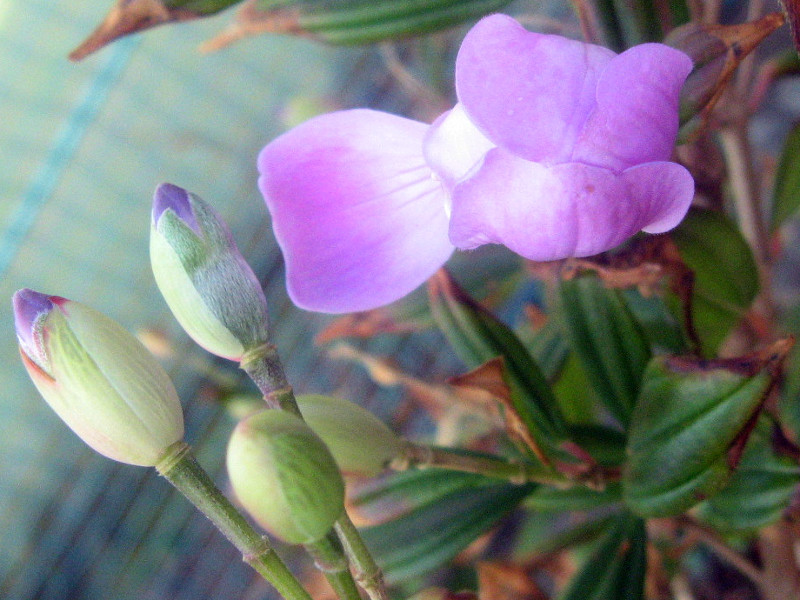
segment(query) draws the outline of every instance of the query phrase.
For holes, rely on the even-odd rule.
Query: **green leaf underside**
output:
[[[641,395],[632,419],[628,442],[628,461],[623,478],[626,504],[642,516],[668,516],[677,514],[717,492],[727,483],[733,468],[729,463],[728,451],[761,405],[770,383],[770,376],[765,372],[749,375],[722,368],[704,370],[671,370],[669,359],[661,357],[653,360],[646,373]]]
[[[430,571],[452,558],[500,520],[537,486],[531,485],[518,486],[502,484],[455,491],[421,505],[393,520],[377,525],[364,528],[362,533],[367,544],[390,582],[397,582]]]

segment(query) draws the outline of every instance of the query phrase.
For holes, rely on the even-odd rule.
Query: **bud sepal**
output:
[[[267,410],[251,416],[239,423],[230,439],[227,452],[227,465],[229,477],[236,496],[247,511],[264,529],[286,542],[294,544],[311,544],[320,540],[329,533],[344,509],[344,484],[335,460],[321,439],[298,417],[281,410]]]
[[[23,288],[13,296],[15,322],[23,363],[38,391],[64,422],[93,449],[107,457],[125,463],[143,466],[154,466],[168,447],[183,439],[184,428],[182,411],[175,389],[164,370],[138,341],[113,320],[83,304]]]
[[[228,227],[217,212],[197,196],[171,184],[163,184],[155,191],[151,225],[150,248],[151,265],[157,285],[175,317],[187,333],[200,345],[218,356],[238,361],[248,351],[268,342],[268,318],[266,302],[261,286],[252,270],[239,252]]]

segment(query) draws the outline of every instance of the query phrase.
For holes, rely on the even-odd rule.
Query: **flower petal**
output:
[[[286,259],[288,292],[299,307],[324,312],[346,312],[366,310],[392,302],[415,289],[446,261],[454,248],[448,243],[444,192],[423,159],[422,144],[427,125],[389,114],[367,110],[351,110],[316,117],[267,144],[259,156],[259,185],[272,215],[274,232]]]
[[[647,233],[656,234],[666,232],[677,226],[683,219],[692,203],[695,187],[691,174],[681,165],[671,162],[652,162],[633,167],[622,173],[628,187],[631,200],[641,205],[648,222],[640,228]]]
[[[597,105],[579,136],[572,159],[620,171],[637,164],[668,160],[672,152],[679,125],[678,107],[681,88],[692,67],[692,60],[682,52],[661,44],[643,44],[632,48],[613,59],[604,70],[597,87]]]
[[[423,143],[423,153],[428,164],[450,191],[456,182],[466,176],[482,159],[485,153],[496,146],[482,134],[469,119],[461,104],[457,104],[453,109],[441,115],[430,127]]]
[[[566,163],[550,167],[523,160],[500,149],[488,152],[480,172],[455,187],[453,194],[453,210],[450,229],[450,240],[459,248],[470,249],[486,243],[501,243],[530,260],[545,261],[593,255],[613,248],[642,229],[662,231],[678,222],[688,209],[694,188],[692,178],[682,166],[672,163],[657,163],[639,166],[619,176],[609,170],[579,163]]]
[[[608,49],[556,36],[529,32],[508,16],[497,14],[485,18],[473,27],[464,39],[457,58],[455,78],[458,97],[470,118],[491,141],[511,152],[529,160],[553,163],[569,160],[576,137],[594,107],[596,85],[603,68],[616,55]]]

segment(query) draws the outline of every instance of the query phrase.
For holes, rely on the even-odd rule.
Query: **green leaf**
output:
[[[609,526],[616,519],[616,514],[610,514],[604,510],[587,513],[562,514],[562,518],[555,518],[552,513],[544,515],[540,512],[529,511],[524,515],[512,544],[512,556],[518,562],[525,562],[539,555],[553,553],[568,548],[585,544],[594,540],[608,530]]]
[[[611,525],[610,529],[598,544],[595,550],[561,596],[559,600],[639,600],[644,598],[644,584],[647,565],[646,552],[647,537],[644,521],[626,513],[618,516]]]
[[[599,403],[596,395],[589,384],[588,376],[579,359],[574,352],[570,352],[557,380],[553,386],[554,391],[565,420],[570,426],[591,425],[596,424]]]
[[[734,359],[707,361],[696,359],[659,357],[652,361],[645,374],[642,390],[630,425],[627,450],[629,459],[623,474],[624,498],[627,505],[640,516],[655,517],[676,515],[720,491],[730,479],[755,419],[774,380],[774,370],[779,367],[791,346],[792,341],[782,340],[758,354]]]
[[[541,513],[545,512],[586,511],[616,503],[621,501],[621,485],[617,483],[611,483],[604,490],[599,491],[580,486],[563,489],[541,486],[525,499],[525,507]]]
[[[495,484],[461,487],[465,479],[462,474],[443,472],[437,474],[441,482],[451,476],[457,483],[451,491],[435,495],[429,494],[424,503],[416,502],[412,509],[387,522],[361,529],[365,541],[390,582],[395,582],[430,571],[452,558],[500,520],[537,486],[533,485],[518,486],[507,484]]]
[[[387,513],[402,513],[438,500],[443,497],[458,492],[475,489],[484,485],[494,485],[496,481],[476,474],[436,469],[409,469],[411,470],[391,474],[386,477],[374,480],[350,498],[351,504],[369,515],[374,512],[382,517]]]
[[[627,438],[621,431],[602,425],[592,424],[588,425],[571,425],[569,431],[570,439],[582,449],[587,452],[601,465],[607,467],[619,467],[625,460],[625,449]]]
[[[654,352],[666,352],[676,354],[686,353],[689,349],[680,324],[667,306],[663,297],[656,295],[644,297],[637,290],[630,289],[621,291],[629,309],[640,326]]]
[[[540,369],[525,347],[512,330],[467,295],[443,269],[429,280],[429,290],[431,307],[434,318],[455,352],[469,368],[474,369],[495,358],[502,357],[505,371],[511,394],[511,402],[518,415],[535,440],[544,448],[553,448],[565,437],[566,432],[563,419],[552,391]]]
[[[623,425],[627,425],[639,388],[642,375],[650,358],[649,344],[640,326],[635,320],[619,290],[607,289],[595,275],[583,275],[560,283],[557,305],[557,311],[571,348],[579,358],[589,378],[590,384],[611,414]]]
[[[787,137],[782,151],[779,165],[776,174],[773,195],[772,211],[770,227],[772,231],[776,230],[788,219],[795,214],[800,205],[800,123],[796,123],[790,131]]]
[[[781,382],[781,394],[778,401],[778,411],[780,423],[784,431],[795,444],[800,440],[800,352],[796,351],[790,354]],[[796,338],[800,335],[800,304],[785,312],[783,325],[785,330]]]
[[[800,466],[790,457],[777,455],[771,446],[771,424],[762,417],[728,486],[715,496],[698,507],[698,517],[723,532],[751,532],[778,520],[789,506],[800,480]]]
[[[533,358],[548,381],[552,381],[557,377],[569,355],[569,348],[557,323],[549,318],[546,323],[535,331],[529,332],[525,339],[521,338]]]
[[[692,309],[694,324],[706,356],[713,356],[720,344],[749,308],[759,291],[758,271],[751,250],[735,225],[719,212],[692,208],[682,223],[671,234],[683,261],[694,274]],[[678,310],[674,301],[673,309]],[[680,311],[676,316],[680,319]]]

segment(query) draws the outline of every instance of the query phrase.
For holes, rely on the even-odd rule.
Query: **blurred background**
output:
[[[260,148],[283,130],[311,114],[340,107],[375,106],[399,112],[414,112],[386,66],[386,49],[364,48],[338,49],[295,38],[261,35],[209,56],[197,52],[198,45],[222,28],[231,14],[176,27],[162,27],[112,45],[79,63],[68,62],[67,55],[103,18],[111,3],[61,0],[0,0],[0,330],[0,594],[1,599],[138,599],[264,598],[268,590],[220,535],[151,470],[117,464],[92,452],[56,418],[34,389],[18,361],[9,299],[22,286],[88,303],[161,346],[161,356],[178,389],[187,415],[187,439],[197,450],[200,461],[224,487],[224,447],[234,421],[218,402],[224,391],[243,384],[233,365],[217,361],[192,344],[172,319],[153,282],[147,253],[152,192],[158,183],[168,181],[190,189],[214,205],[229,223],[241,248],[264,283],[273,318],[275,340],[287,364],[289,376],[299,391],[358,391],[358,400],[385,418],[393,397],[389,391],[376,401],[375,389],[357,368],[353,373],[326,357],[311,339],[327,319],[292,308],[285,297],[282,266],[256,184],[255,158]],[[404,359],[435,367],[428,352],[413,352]],[[441,38],[432,48],[448,48]],[[380,350],[391,353],[395,341]]]

